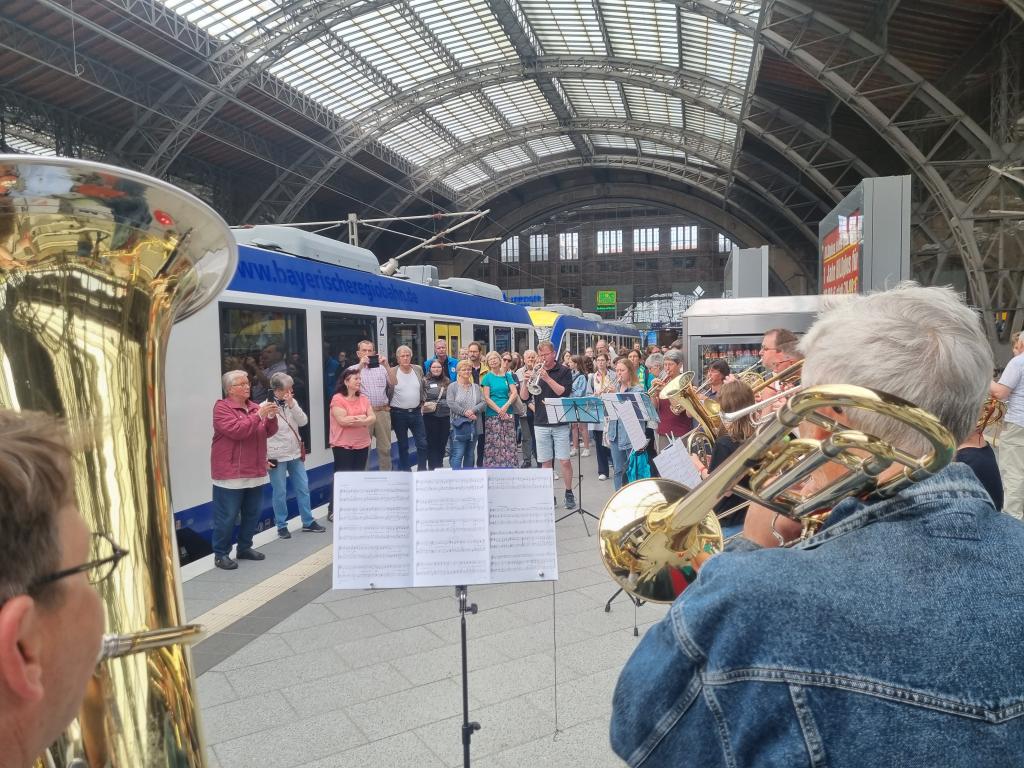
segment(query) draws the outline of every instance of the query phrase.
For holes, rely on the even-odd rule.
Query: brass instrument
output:
[[[670,409],[674,415],[680,415],[685,412],[696,418],[704,433],[712,443],[720,425],[719,415],[720,409],[717,402],[713,400],[700,398],[692,384],[695,375],[692,371],[688,371],[674,378],[663,387],[659,397],[668,400]]]
[[[537,396],[541,394],[540,378],[544,363],[542,362],[537,362],[533,368],[527,383],[527,389],[532,395]]]
[[[835,503],[850,496],[890,497],[910,483],[924,479],[945,467],[955,456],[956,441],[934,416],[899,398],[860,387],[845,385],[822,385],[787,393],[789,400],[764,429],[745,443],[694,491],[665,479],[646,479],[629,484],[612,496],[602,512],[599,524],[601,555],[607,569],[619,586],[640,600],[671,603],[692,580],[704,559],[722,550],[724,542],[713,506],[731,493],[803,523],[802,541],[817,532]],[[819,413],[829,407],[855,408],[874,411],[912,427],[926,439],[930,451],[918,458],[877,438],[841,424]],[[847,473],[804,498],[797,489],[812,472],[828,462],[839,463]],[[782,440],[806,420],[830,432],[824,441],[803,438]],[[886,481],[878,477],[895,464],[904,470]],[[736,487],[746,477],[750,488]]]
[[[975,432],[981,432],[988,428],[1001,424],[1007,409],[1007,403],[996,398],[990,395],[983,404],[978,420],[975,427]]]
[[[746,384],[752,389],[761,386],[765,380],[765,376],[757,370],[762,365],[759,361],[738,373],[733,375],[736,379]]]
[[[763,379],[750,386],[755,395],[759,392],[776,384],[783,388],[788,388],[797,385],[800,381],[804,360],[801,359],[794,362],[778,373]]]
[[[0,155],[0,330],[0,408],[45,411],[64,418],[78,449],[73,460],[74,495],[82,515],[93,530],[107,533],[130,553],[99,590],[106,606],[108,638],[79,716],[43,759],[56,766],[132,768],[205,765],[189,644],[200,630],[185,623],[168,478],[163,378],[167,343],[172,323],[211,302],[232,276],[238,252],[225,221],[198,199],[164,182],[119,168],[76,160]]]

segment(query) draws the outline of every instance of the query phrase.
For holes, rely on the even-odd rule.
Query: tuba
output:
[[[712,443],[720,425],[719,407],[716,401],[701,398],[693,386],[694,374],[691,370],[679,375],[663,386],[659,397],[668,401],[673,414],[680,415],[685,412],[697,419],[699,425],[708,439]]]
[[[63,418],[76,446],[72,470],[76,503],[91,529],[107,533],[130,553],[99,590],[106,607],[108,635],[80,715],[41,761],[51,765],[126,768],[205,765],[189,644],[197,638],[200,628],[185,623],[168,480],[164,376],[165,355],[172,324],[213,300],[233,274],[238,252],[226,223],[200,200],[164,182],[120,168],[71,159],[0,154],[0,408],[43,411]]]
[[[934,416],[897,397],[861,387],[845,385],[822,385],[785,393],[791,397],[774,418],[693,491],[666,479],[644,479],[625,486],[609,499],[599,520],[599,540],[603,562],[618,586],[640,600],[670,603],[692,582],[702,561],[724,549],[723,534],[713,507],[717,501],[731,493],[802,523],[801,542],[818,531],[837,502],[851,496],[890,497],[909,484],[937,473],[953,459],[957,442]],[[821,414],[821,408],[858,408],[887,416],[913,428],[923,437],[929,450],[918,458],[873,436],[848,427]],[[847,469],[844,475],[804,497],[798,490],[813,470],[833,461]],[[817,425],[830,433],[824,441],[802,438],[785,440],[804,420]],[[895,464],[904,470],[883,482],[878,477]],[[746,477],[749,488],[737,486]]]

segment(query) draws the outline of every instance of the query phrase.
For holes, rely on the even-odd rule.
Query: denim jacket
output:
[[[953,463],[933,477],[909,487],[891,499],[869,503],[851,498],[837,505],[826,528],[796,548],[727,552],[710,560],[664,618],[647,632],[620,676],[614,696],[611,735],[613,749],[632,766],[887,767],[1024,766],[1024,524],[998,511],[969,468]]]

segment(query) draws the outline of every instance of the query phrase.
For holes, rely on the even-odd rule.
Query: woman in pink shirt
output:
[[[368,398],[360,392],[360,368],[354,367],[345,370],[340,377],[335,393],[330,404],[330,442],[334,458],[334,472],[345,471],[365,471],[375,419],[375,414]],[[333,500],[327,519],[333,520]]]

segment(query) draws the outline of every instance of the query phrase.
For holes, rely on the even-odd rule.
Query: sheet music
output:
[[[629,400],[620,400],[614,404],[620,424],[620,428],[624,427],[633,449],[637,451],[644,449],[648,442],[644,427],[639,418],[635,401]]]
[[[654,461],[660,476],[680,483],[691,489],[695,488],[703,481],[693,462],[682,440],[673,441],[655,457]]]
[[[469,470],[436,476],[431,473],[418,473],[409,476],[414,478],[413,518],[414,522],[414,586],[433,586],[488,583],[490,578],[488,527],[488,473],[484,470]]]
[[[608,421],[618,420],[618,415],[616,410],[616,406],[619,401],[618,395],[615,393],[607,393],[600,396],[605,405],[606,417]]]
[[[600,397],[587,397],[573,398],[545,398],[544,402],[546,411],[549,418],[549,423],[602,423],[604,416],[605,407]]]
[[[361,589],[412,586],[412,540],[411,517],[413,475],[405,473],[358,472],[335,472],[334,495],[334,536],[333,589]]]
[[[547,469],[491,471],[488,476],[488,500],[490,543],[491,580],[497,583],[519,581],[558,580],[552,473]]]

